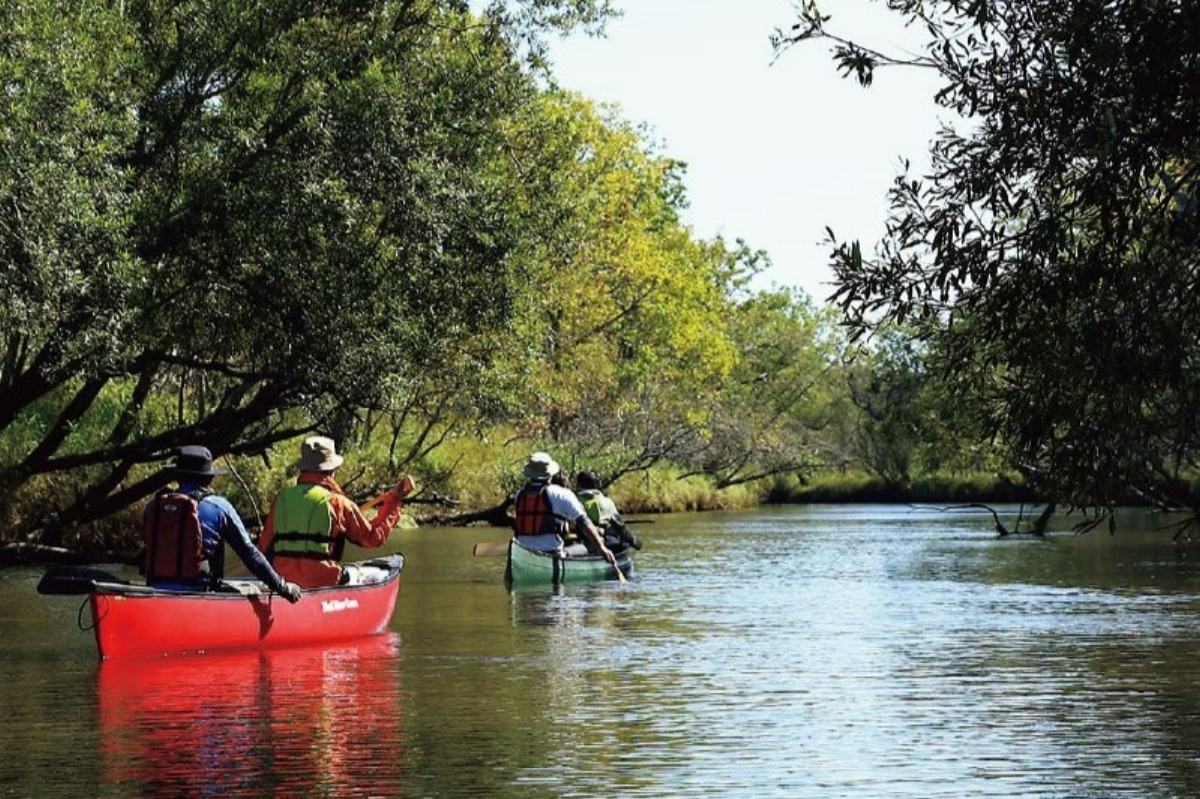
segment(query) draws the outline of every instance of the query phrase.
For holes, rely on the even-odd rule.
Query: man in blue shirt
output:
[[[147,503],[142,517],[146,549],[145,569],[148,585],[175,590],[205,590],[217,587],[224,574],[224,544],[228,544],[253,574],[273,591],[295,604],[302,597],[300,588],[282,578],[253,543],[241,519],[228,500],[214,493],[210,487],[214,477],[225,472],[214,467],[211,453],[205,446],[183,446],[178,452],[171,470],[178,488],[164,490]]]

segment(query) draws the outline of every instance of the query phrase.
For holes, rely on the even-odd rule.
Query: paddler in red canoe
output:
[[[384,544],[399,520],[404,498],[415,488],[412,478],[406,475],[396,486],[384,495],[374,518],[368,520],[361,509],[344,492],[335,479],[335,473],[345,460],[336,451],[334,440],[321,436],[306,438],[301,447],[296,484],[283,490],[277,498],[265,523],[259,544],[280,575],[306,589],[330,585],[352,585],[361,581],[361,576],[354,567],[340,564],[346,540],[364,548],[378,548]]]

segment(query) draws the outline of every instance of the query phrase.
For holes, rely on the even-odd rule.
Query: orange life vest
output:
[[[550,484],[546,482],[528,483],[518,492],[515,502],[514,532],[518,536],[557,534],[565,537],[571,530],[571,520],[554,512],[550,499],[545,492]]]

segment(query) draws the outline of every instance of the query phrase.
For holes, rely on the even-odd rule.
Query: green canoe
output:
[[[619,579],[607,560],[597,554],[578,557],[561,557],[553,553],[534,550],[524,546],[512,538],[509,543],[505,580],[508,586],[526,586],[549,585]],[[627,549],[615,553],[618,565],[626,577],[631,576],[632,568],[631,552]]]

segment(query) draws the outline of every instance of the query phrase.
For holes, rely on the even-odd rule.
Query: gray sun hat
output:
[[[539,451],[532,454],[524,467],[523,471],[526,478],[533,481],[546,480],[560,472],[560,466],[548,453]]]
[[[313,436],[305,439],[301,447],[301,453],[298,465],[299,471],[332,472],[342,465],[344,458],[336,453],[335,443],[331,438],[320,436]]]

